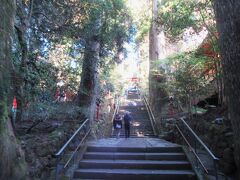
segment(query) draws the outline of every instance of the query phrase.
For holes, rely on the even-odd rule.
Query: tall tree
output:
[[[99,38],[96,36],[92,36],[91,38],[87,39],[85,52],[83,64],[82,69],[80,88],[78,95],[79,101],[79,105],[84,108],[85,108],[86,112],[85,112],[88,117],[92,120],[93,120],[95,114],[94,110],[95,110],[97,87],[98,68],[99,60],[99,55],[100,47]]]
[[[155,94],[154,91],[155,91],[154,84],[154,71],[153,73],[154,66],[154,62],[159,59],[158,36],[158,27],[155,20],[156,20],[158,13],[157,0],[152,0],[152,19],[151,26],[149,34],[149,88],[150,100],[151,104],[154,104],[154,98]]]
[[[24,155],[19,146],[15,137],[8,115],[8,101],[7,97],[9,96],[10,86],[10,73],[9,71],[11,63],[11,54],[10,56],[11,48],[11,38],[13,30],[15,13],[16,6],[14,0],[0,0],[0,5],[1,3],[0,10],[0,44],[0,170],[1,168],[0,175],[0,179],[26,179],[26,173]]]
[[[157,0],[152,0],[152,19],[150,31],[149,36],[149,85],[150,103],[154,106],[157,102],[155,97],[159,97],[162,98],[166,96],[166,91],[162,88],[157,88],[156,83],[156,71],[155,73],[156,65],[156,60],[164,58],[165,54],[165,37],[163,28],[162,24],[158,24],[157,22],[158,14],[158,9],[162,2]],[[160,82],[164,82],[165,81],[164,72],[161,72],[161,78]],[[163,67],[160,68],[164,71]]]
[[[159,53],[158,42],[159,44],[158,33],[159,35],[158,28],[159,28],[156,22],[156,20],[158,16],[158,5],[157,0],[152,0],[152,20],[150,32],[149,39],[149,51],[150,67],[150,71],[151,71],[154,65],[154,61],[158,59],[159,57]]]
[[[25,99],[24,84],[24,80],[26,77],[27,71],[28,51],[28,42],[27,44],[28,39],[27,30],[29,30],[29,26],[31,17],[33,1],[29,1],[29,6],[26,5],[27,1],[20,0],[16,0],[17,7],[16,11],[17,19],[15,23],[15,27],[18,40],[18,43],[20,47],[20,67],[18,68],[14,67],[13,70],[13,74],[12,78],[14,90],[14,93],[17,98],[18,106],[18,107],[17,115],[16,120],[21,122],[24,109]]]
[[[224,81],[227,99],[228,99],[228,105],[229,113],[232,124],[234,135],[234,141],[235,161],[238,168],[238,175],[240,179],[240,118],[240,113],[239,109],[240,105],[240,70],[239,72],[240,66],[240,18],[239,14],[240,10],[240,1],[236,0],[231,0],[227,1],[223,0],[215,0],[215,9],[216,15],[217,27],[219,34],[219,41],[222,60],[222,63],[224,75]]]
[[[98,75],[100,66],[100,63],[104,64],[104,57],[114,53],[113,59],[118,61],[118,54],[124,51],[123,45],[128,39],[129,34],[128,33],[130,24],[129,22],[129,18],[125,12],[126,8],[122,0],[108,0],[106,1],[88,1],[91,2],[91,6],[89,9],[89,13],[90,15],[89,20],[84,26],[83,33],[83,37],[86,42],[85,46],[84,59],[82,70],[81,82],[79,91],[78,95],[79,105],[84,108],[88,117],[92,120],[94,117],[95,103],[96,105]]]

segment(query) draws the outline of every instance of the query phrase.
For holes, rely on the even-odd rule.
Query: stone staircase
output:
[[[158,179],[167,180],[196,180],[197,177],[192,168],[183,151],[181,146],[166,141],[158,138],[153,138],[154,136],[153,130],[148,115],[146,108],[140,99],[127,100],[119,109],[119,113],[123,115],[125,111],[129,111],[133,119],[131,127],[131,131],[130,138],[111,138],[92,141],[87,144],[87,148],[74,173],[73,178],[74,180],[83,179],[98,179],[131,180],[135,179],[140,180],[160,180]],[[121,137],[124,137],[124,127],[121,133]],[[111,137],[115,137],[114,132]]]
[[[128,94],[127,97],[127,99],[139,99],[140,95],[136,93],[131,93],[133,94]]]
[[[128,101],[127,103],[119,108],[119,112],[123,117],[124,113],[124,112],[128,111],[133,118],[130,133],[130,137],[154,137],[154,134],[152,126],[150,121],[149,118],[147,110],[144,104],[139,100],[135,99],[135,100]],[[121,130],[121,132],[120,137],[124,137],[124,126]],[[115,137],[116,135],[114,131],[113,130],[112,137]]]
[[[80,179],[111,179],[118,180],[123,179],[125,180],[134,178],[139,180],[146,179],[152,180],[156,179],[171,180],[193,180],[197,179],[195,174],[192,169],[181,147],[175,144],[156,138],[132,138],[128,139],[122,138],[119,139],[113,138],[94,141],[89,143],[86,152],[84,153],[83,158],[79,163],[78,169],[74,173],[73,177],[75,180]]]

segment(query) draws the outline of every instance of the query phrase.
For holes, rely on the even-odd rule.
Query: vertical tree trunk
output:
[[[158,13],[157,4],[157,0],[152,0],[152,22],[149,37],[149,52],[150,68],[150,73],[153,67],[154,69],[154,62],[159,58],[158,45],[159,41],[158,43],[158,27],[155,21],[157,18]]]
[[[152,71],[154,67],[154,63],[157,59],[158,60],[159,55],[158,50],[158,41],[157,34],[158,36],[157,27],[155,20],[157,17],[158,12],[157,11],[157,0],[152,0],[152,22],[150,31],[149,36],[149,79],[149,87],[150,95],[153,87],[152,81],[153,83],[153,73]]]
[[[235,161],[237,165],[238,169],[238,175],[240,179],[240,110],[239,112],[240,104],[240,18],[239,14],[240,10],[240,1],[236,0],[224,1],[226,0],[215,0],[215,6],[217,25],[219,35],[220,49],[222,58],[222,62],[224,77],[224,86],[226,94],[228,101],[228,105],[229,113],[232,124],[234,135],[234,141]]]
[[[99,56],[100,44],[98,39],[99,38],[95,36],[87,40],[84,58],[84,62],[83,62],[81,79],[80,88],[78,95],[78,103],[80,107],[84,108],[85,112],[87,116],[91,120],[93,120],[95,115],[96,99],[97,82],[98,70]]]
[[[14,89],[14,94],[17,98],[18,105],[17,109],[18,108],[16,119],[16,121],[21,121],[24,109],[25,100],[24,93],[24,77],[26,76],[27,62],[27,58],[28,53],[27,42],[25,35],[26,27],[18,27],[14,26],[16,27],[18,39],[21,51],[21,66],[19,72],[14,71],[15,76],[18,76],[13,78],[17,81],[13,81]],[[26,19],[22,19],[23,22]]]
[[[1,18],[0,25],[0,179],[26,179],[25,174],[26,176],[26,169],[25,164],[24,155],[20,147],[17,143],[10,121],[8,117],[8,108],[7,99],[10,89],[10,72],[9,72],[11,60],[10,52],[11,50],[11,37],[13,29],[14,22],[15,8],[15,0],[0,0],[0,20]]]
[[[29,12],[29,18],[26,12],[26,6],[25,8],[24,3],[22,0],[18,0],[20,1],[17,1],[17,16],[19,19],[18,23],[15,24],[16,33],[18,38],[18,42],[20,46],[21,58],[21,63],[19,71],[13,69],[14,73],[13,73],[15,77],[13,77],[14,96],[15,95],[16,96],[18,104],[18,109],[16,119],[16,121],[21,121],[22,119],[23,114],[24,110],[24,106],[26,103],[24,89],[24,79],[27,73],[28,50],[27,37],[28,37],[27,32],[27,31],[29,27],[32,10],[32,7],[33,3],[31,0],[30,7],[27,7]]]
[[[217,89],[218,97],[218,105],[222,105],[222,100],[221,96],[222,92],[220,91],[222,91],[221,86],[221,80],[220,73],[220,69],[218,65],[218,59],[213,59],[215,58],[211,59],[214,61],[214,68],[216,72],[215,76]]]
[[[157,9],[157,0],[152,0],[152,22],[149,35],[149,93],[150,103],[153,107],[154,105],[154,101],[155,89],[154,84],[155,86],[154,79],[154,71],[153,73],[154,67],[154,63],[157,59],[158,60],[159,55],[158,50],[158,41],[157,34],[158,34],[157,30],[157,26],[155,20],[156,19],[158,14]]]
[[[158,1],[156,0],[152,0],[152,22],[149,37],[149,84],[149,88],[150,102],[154,110],[157,105],[158,109],[156,109],[158,112],[160,106],[161,108],[163,102],[160,101],[155,98],[158,97],[162,99],[162,98],[166,96],[166,91],[162,88],[156,87],[157,83],[162,83],[166,80],[164,76],[160,77],[159,80],[156,80],[156,75],[154,71],[156,69],[155,65],[156,66],[155,62],[163,57],[164,57],[165,53],[164,49],[165,47],[165,38],[163,30],[163,28],[156,23],[156,20],[158,16]],[[164,75],[164,72],[160,73]],[[161,103],[161,106],[158,104]]]

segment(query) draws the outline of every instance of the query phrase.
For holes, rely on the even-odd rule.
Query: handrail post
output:
[[[214,171],[216,180],[218,180],[218,174],[217,161],[216,159],[213,160],[214,166]]]
[[[85,125],[84,123],[83,130],[84,128],[84,133],[86,133],[88,128],[87,126],[87,122]]]
[[[55,175],[55,179],[58,180],[59,180],[59,175],[63,168],[63,166],[64,165],[60,164],[60,156],[57,156],[57,161],[56,159],[57,163]]]
[[[197,141],[192,134],[192,138],[194,143],[194,150],[197,154]]]

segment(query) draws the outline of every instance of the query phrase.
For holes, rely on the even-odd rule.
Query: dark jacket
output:
[[[124,124],[126,125],[130,125],[130,121],[131,123],[132,118],[129,114],[125,114],[123,120],[124,118]]]

